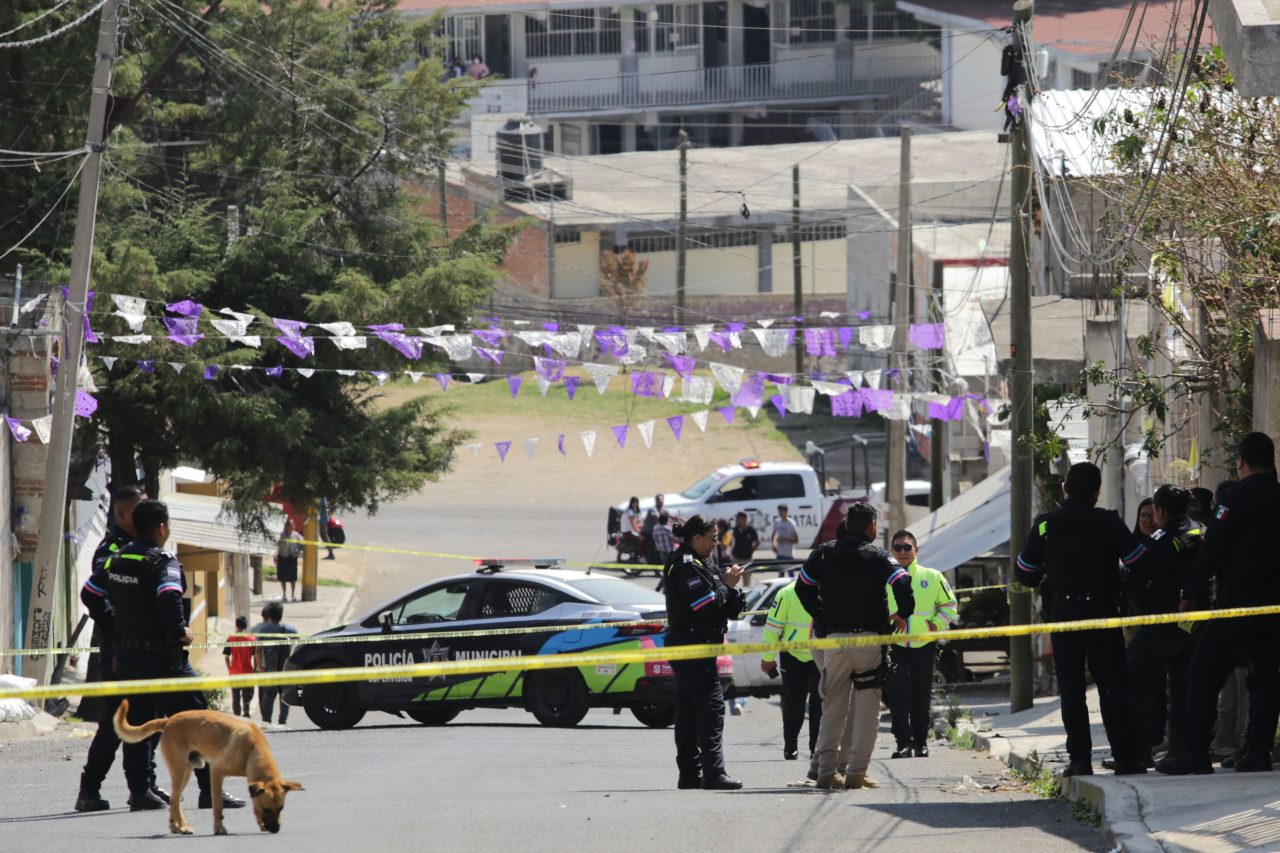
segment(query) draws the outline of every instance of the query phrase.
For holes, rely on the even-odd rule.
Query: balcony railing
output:
[[[940,65],[938,59],[905,58],[868,61],[841,57],[810,61],[708,68],[652,73],[630,73],[607,78],[553,82],[527,81],[527,110],[535,115],[585,111],[659,108],[728,102],[765,103],[769,101],[867,96],[900,92],[939,77]]]

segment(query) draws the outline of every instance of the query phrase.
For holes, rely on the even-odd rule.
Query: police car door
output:
[[[468,628],[468,618],[475,611],[481,585],[473,579],[452,580],[430,586],[403,599],[390,608],[393,633],[398,639],[362,645],[364,649],[364,665],[391,665],[449,661],[458,640],[449,638],[431,639],[423,634],[452,632]],[[371,681],[368,687],[371,703],[377,706],[395,707],[409,701],[436,699],[453,683],[462,680],[461,676],[415,679],[390,679]]]
[[[492,630],[500,633],[467,637],[465,649],[459,648],[453,659],[492,660],[538,654],[551,633],[535,629],[562,624],[562,604],[571,599],[558,590],[531,580],[499,577],[486,578],[482,583],[474,624],[467,626],[480,631]],[[468,682],[458,685],[454,692],[461,692],[476,700],[514,700],[522,695],[523,671],[512,670],[472,676]]]
[[[732,525],[738,512],[745,512],[749,522],[760,535],[762,548],[767,543],[768,537],[758,525],[763,519],[761,511],[762,505],[758,499],[758,488],[760,476],[753,471],[727,479],[707,500],[708,514],[717,519],[726,519]]]
[[[759,475],[757,483],[758,504],[760,519],[752,519],[752,523],[760,534],[763,548],[771,548],[773,524],[779,519],[777,508],[780,503],[788,506],[789,519],[796,528],[799,542],[795,548],[806,547],[816,539],[823,518],[819,496],[806,495],[804,478],[800,474],[790,473],[770,473]]]

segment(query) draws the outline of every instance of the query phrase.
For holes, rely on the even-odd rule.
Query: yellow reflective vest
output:
[[[914,560],[907,570],[911,576],[915,605],[914,613],[908,618],[908,634],[923,634],[930,630],[930,625],[939,632],[947,629],[958,618],[958,604],[956,597],[942,573],[920,565]],[[889,613],[897,612],[897,605],[891,588],[886,586]],[[913,648],[922,647],[931,641],[894,642],[898,645],[908,645]]]
[[[796,583],[792,582],[781,590],[776,596],[768,615],[763,634],[763,643],[805,641],[811,637],[812,619],[796,594]],[[808,650],[796,650],[787,652],[801,662],[812,661],[812,652]],[[774,661],[778,653],[770,651],[762,653],[762,661]]]

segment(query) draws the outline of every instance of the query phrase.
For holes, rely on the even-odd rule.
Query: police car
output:
[[[767,614],[780,591],[795,580],[793,577],[781,576],[758,580],[746,590],[746,601],[743,613],[753,614],[729,622],[726,640],[730,643],[762,643]],[[762,657],[760,653],[736,655],[733,659],[732,693],[736,696],[770,696],[781,692],[781,678],[770,679],[760,666]],[[798,570],[803,561],[778,561],[783,571]]]
[[[285,670],[339,667],[368,667],[454,660],[473,660],[662,647],[665,625],[661,622],[592,628],[596,624],[666,618],[664,596],[624,579],[561,568],[561,559],[539,560],[479,560],[477,571],[428,583],[374,609],[349,624],[314,635],[342,641],[300,644],[286,661]],[[403,715],[426,725],[445,725],[464,710],[481,707],[524,707],[543,725],[565,727],[580,723],[590,707],[626,708],[647,727],[666,727],[674,723],[674,678],[669,664],[660,660],[534,671],[511,670],[485,674],[373,680],[286,688],[283,696],[290,705],[301,706],[313,723],[324,729],[352,728],[370,710]],[[718,659],[719,674],[726,683],[732,677],[733,661],[724,655]],[[429,635],[488,630],[496,633],[434,638]]]

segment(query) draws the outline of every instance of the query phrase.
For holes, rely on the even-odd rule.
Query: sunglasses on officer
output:
[[[892,550],[896,552],[905,553],[909,552],[915,549],[916,545],[909,541],[900,541],[892,544]]]

